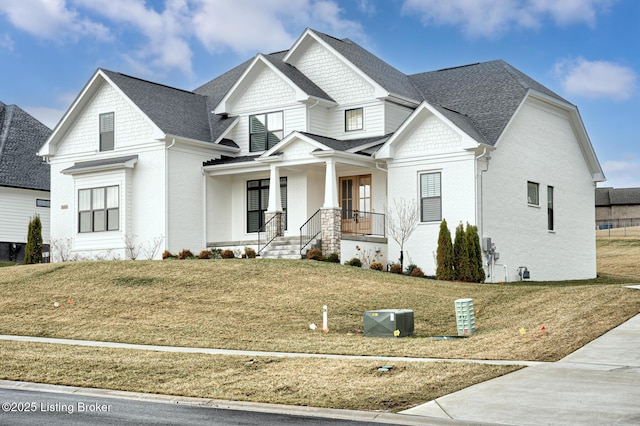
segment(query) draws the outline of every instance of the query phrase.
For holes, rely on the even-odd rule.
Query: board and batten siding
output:
[[[28,227],[30,221],[36,214],[39,215],[42,223],[42,237],[45,244],[49,244],[50,234],[50,208],[43,207],[39,207],[35,204],[37,199],[50,200],[50,193],[47,191],[41,191],[7,187],[0,187],[0,216],[2,219],[0,222],[0,242],[19,243],[27,243]]]

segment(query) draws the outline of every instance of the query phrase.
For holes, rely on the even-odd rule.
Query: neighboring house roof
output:
[[[595,199],[596,207],[608,207],[616,205],[618,206],[623,205],[640,205],[640,188],[618,188],[604,187],[602,188],[596,188]]]
[[[412,75],[409,78],[422,93],[425,100],[436,107],[444,115],[479,142],[494,146],[530,89],[569,104],[566,100],[501,60],[486,62]]]
[[[0,186],[5,186],[46,191],[50,191],[50,166],[42,158],[37,156],[38,151],[53,131],[17,106],[13,105],[6,105],[0,101]]]

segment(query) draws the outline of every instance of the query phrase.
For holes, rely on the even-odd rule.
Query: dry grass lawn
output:
[[[640,240],[598,240],[598,268],[603,278],[581,282],[508,284],[504,285],[445,283],[311,261],[227,260],[85,262],[0,268],[0,334],[11,334],[124,342],[131,343],[278,351],[426,357],[556,361],[640,312],[640,292],[623,288],[621,284],[640,283]],[[80,348],[5,342],[0,344],[0,378],[234,399],[359,409],[399,410],[453,391],[442,384],[446,381],[455,390],[509,371],[503,367],[451,364],[402,365],[389,376],[379,376],[376,363],[353,361],[259,359],[253,366],[263,374],[249,374],[244,360],[233,357],[217,357],[207,368],[207,356]],[[399,339],[364,338],[362,331],[362,313],[368,310],[385,308],[414,309],[416,337]],[[454,299],[473,297],[478,331],[469,339],[435,340],[428,337],[456,334]],[[414,381],[405,392],[388,397],[369,394],[365,388],[384,382],[387,391],[397,376],[399,383]],[[329,306],[329,334],[310,330],[309,323],[321,324],[324,304]],[[96,371],[91,378],[79,370]],[[67,358],[75,368],[66,368]],[[330,389],[331,400],[322,389]],[[273,386],[285,391],[273,392]]]

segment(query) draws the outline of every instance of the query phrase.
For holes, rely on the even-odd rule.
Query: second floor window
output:
[[[283,137],[283,111],[253,115],[249,119],[250,143],[250,152],[255,152],[269,150],[279,142]]]
[[[99,120],[100,136],[99,145],[100,151],[109,151],[114,149],[114,112],[109,112],[111,113],[99,114]]]
[[[355,109],[345,110],[345,131],[363,130],[363,108],[357,108]]]

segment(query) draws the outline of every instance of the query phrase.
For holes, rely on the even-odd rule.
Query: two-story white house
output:
[[[387,235],[387,220],[396,199],[415,204],[419,219],[417,228],[405,245],[405,257],[429,274],[435,274],[435,254],[440,223],[444,217],[452,229],[460,222],[477,225],[486,247],[484,258],[489,281],[517,280],[524,266],[536,281],[595,277],[594,188],[604,177],[576,107],[503,61],[493,61],[407,76],[353,42],[307,29],[288,51],[259,55],[190,92],[101,69],[95,72],[39,153],[51,163],[52,197],[52,238],[68,241],[71,252],[86,258],[103,257],[106,251],[126,258],[126,236],[143,244],[162,237],[161,250],[255,247],[263,256],[272,253],[283,238],[294,242],[296,254],[317,243],[326,255],[336,252],[346,261],[359,251],[386,262],[398,259],[399,245]]]
[[[27,240],[29,223],[32,218],[39,214],[42,225],[42,236],[45,247],[45,256],[48,252],[50,214],[50,167],[38,155],[38,151],[51,133],[51,130],[35,118],[16,105],[7,105],[0,101],[0,261],[23,262]]]

